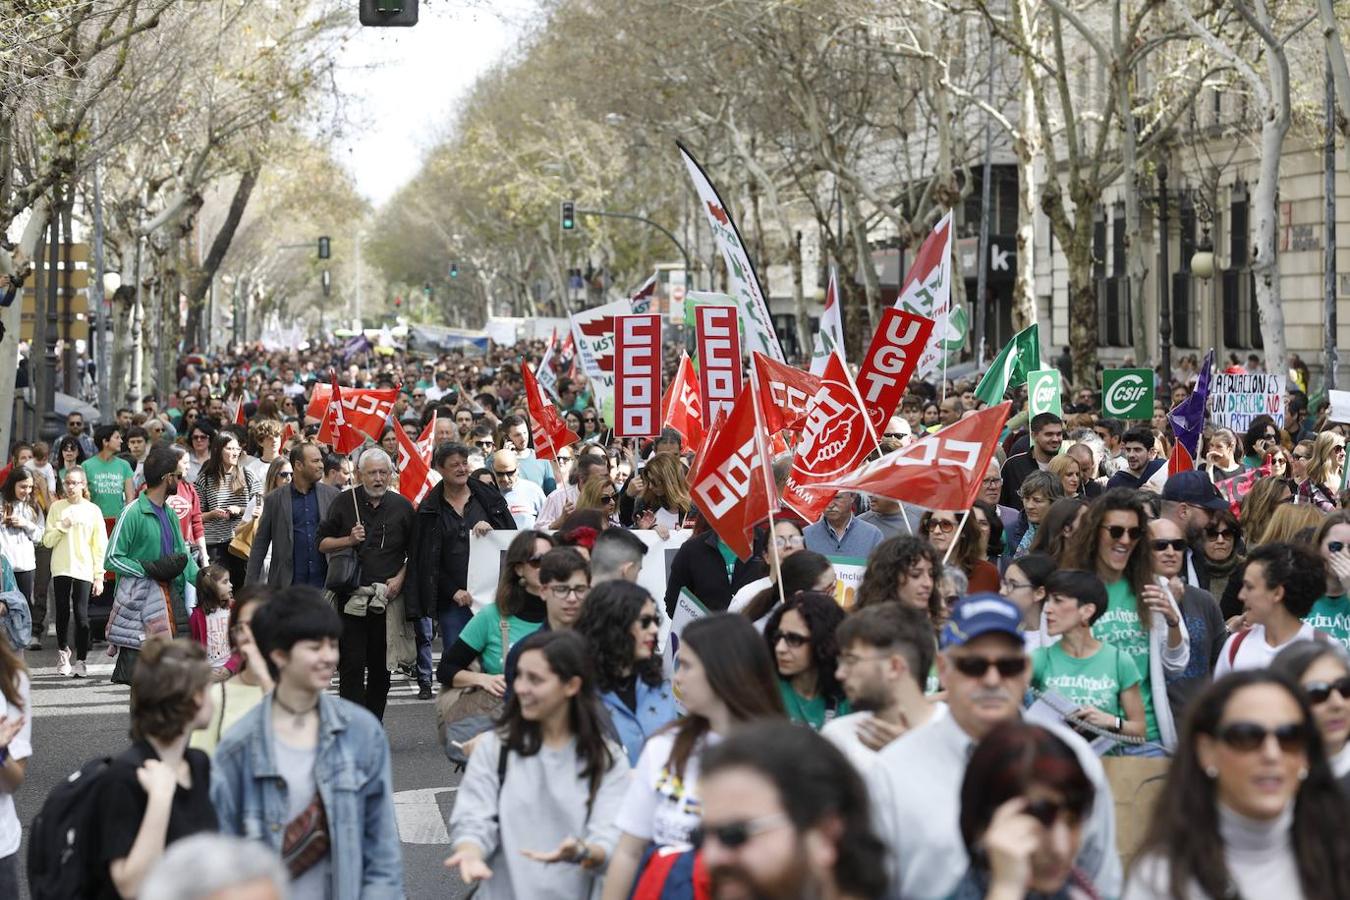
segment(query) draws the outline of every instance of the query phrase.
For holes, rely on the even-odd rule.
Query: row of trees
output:
[[[557,203],[644,214],[668,226],[693,247],[706,287],[718,264],[673,145],[681,139],[701,158],[727,197],[763,275],[771,263],[787,267],[805,342],[805,297],[816,289],[817,271],[803,271],[802,231],[816,231],[822,251],[840,266],[848,347],[857,354],[875,320],[881,293],[871,255],[879,245],[914,247],[944,210],[965,198],[985,149],[984,128],[992,122],[995,148],[1014,155],[1020,171],[1016,326],[1036,315],[1035,260],[1051,253],[1033,226],[1042,214],[1066,268],[1076,380],[1092,380],[1098,341],[1093,222],[1105,198],[1125,201],[1129,293],[1142,299],[1153,267],[1153,175],[1158,162],[1192,144],[1252,144],[1261,164],[1253,201],[1253,263],[1268,355],[1284,354],[1275,244],[1275,197],[1284,138],[1292,127],[1320,128],[1297,111],[1320,102],[1323,46],[1333,54],[1343,107],[1350,110],[1350,77],[1338,35],[1348,7],[1333,0],[944,0],[815,0],[548,0],[543,18],[514,55],[482,78],[457,114],[453,129],[412,181],[380,213],[371,252],[391,281],[444,283],[448,259],[473,265],[456,288],[457,308],[526,314],[566,311],[571,304],[563,272],[593,263],[617,290],[639,283],[657,262],[679,258],[663,237],[633,224],[583,217],[581,233],[561,233],[556,224]],[[1137,358],[1155,358],[1138,308],[1133,337]],[[1202,185],[1217,193],[1217,169],[1195,175]]]

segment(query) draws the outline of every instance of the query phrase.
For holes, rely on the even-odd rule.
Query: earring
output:
[[[1204,771],[1207,777],[1211,779],[1215,779],[1219,773],[1217,767],[1213,766],[1207,766]]]
[[[1301,782],[1306,780],[1309,774],[1309,770],[1305,768],[1306,769],[1300,769],[1298,773],[1298,780]]]

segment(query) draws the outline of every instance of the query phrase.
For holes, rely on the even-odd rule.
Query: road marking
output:
[[[437,799],[439,794],[456,792],[456,787],[416,789],[395,792],[393,798],[400,841],[407,844],[432,845],[448,845],[450,839],[448,830]]]

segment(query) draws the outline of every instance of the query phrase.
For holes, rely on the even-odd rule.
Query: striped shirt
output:
[[[249,500],[259,494],[259,483],[252,473],[242,468],[246,483],[246,488],[236,490],[234,476],[230,476],[221,481],[209,478],[204,472],[198,477],[195,485],[200,499],[202,513],[233,506],[246,507]],[[222,519],[203,520],[205,543],[212,545],[230,541],[237,527],[242,524],[242,518],[229,517]]]

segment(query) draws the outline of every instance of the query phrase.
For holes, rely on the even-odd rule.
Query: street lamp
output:
[[[1202,236],[1191,259],[1190,268],[1193,275],[1204,280],[1208,280],[1213,276],[1215,262],[1213,245],[1210,237],[1208,222],[1202,225]]]
[[[111,298],[121,286],[122,282],[119,272],[104,272],[102,283],[105,298]]]

